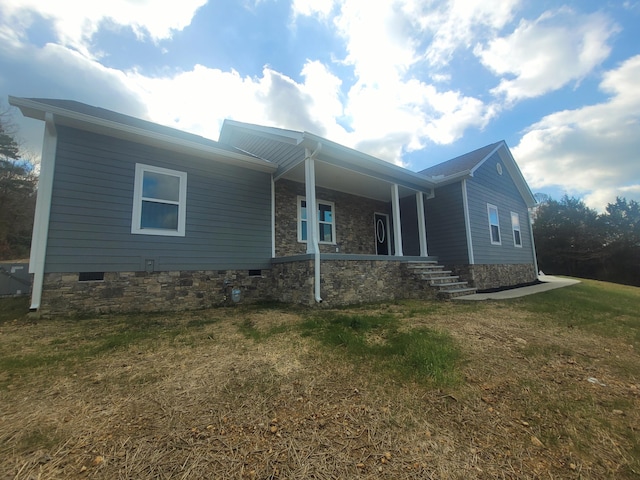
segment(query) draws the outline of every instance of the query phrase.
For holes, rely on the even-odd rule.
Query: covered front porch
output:
[[[433,193],[430,181],[426,178],[385,162],[372,162],[369,157],[337,145],[318,143],[313,151],[305,146],[304,158],[274,176],[274,224],[273,257],[320,253],[331,253],[403,257],[407,255],[428,258],[426,222],[424,203]],[[316,209],[307,207],[316,204]]]
[[[385,162],[373,162],[369,157],[337,145],[314,144],[304,148],[304,159],[295,163],[274,178],[274,224],[272,272],[280,300],[294,303],[336,305],[393,300],[403,298],[436,298],[443,290],[437,283],[451,283],[447,289],[466,285],[437,264],[437,258],[428,255],[424,201],[433,195],[430,180]]]

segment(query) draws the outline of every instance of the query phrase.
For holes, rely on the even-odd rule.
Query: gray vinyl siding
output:
[[[469,263],[462,193],[462,187],[460,183],[455,183],[435,189],[435,198],[425,200],[426,221],[427,229],[427,246],[429,255],[437,257],[440,263],[448,265],[463,265]]]
[[[271,183],[269,174],[201,158],[191,157],[149,146],[65,127],[58,126],[58,139],[45,272],[143,271],[146,259],[152,259],[157,271],[184,270],[264,269],[270,267],[271,247]],[[131,234],[133,192],[136,163],[161,167],[187,173],[186,232],[184,237]]]
[[[528,209],[513,180],[504,166],[502,175],[498,174],[496,165],[500,160],[497,153],[484,162],[467,182],[467,189],[472,241],[474,252],[474,259],[476,264],[518,264],[533,263],[533,256]],[[501,245],[491,245],[490,231],[487,208],[488,203],[498,207]],[[522,244],[521,248],[514,246],[511,218],[511,212],[519,214]]]
[[[418,226],[417,206],[415,196],[411,196],[400,199],[401,222],[402,230],[402,235],[403,255],[412,256],[420,256],[420,244]]]

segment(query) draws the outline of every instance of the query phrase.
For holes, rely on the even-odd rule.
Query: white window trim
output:
[[[333,221],[331,222],[332,230],[332,242],[321,241],[319,240],[318,244],[336,245],[336,228],[335,203],[327,201],[316,199],[316,209],[318,209],[320,204],[326,205],[331,207],[332,217]],[[297,239],[299,243],[307,243],[307,240],[302,240],[302,233],[301,202],[306,201],[306,197],[302,196],[297,196]],[[329,222],[321,222],[318,218],[318,228],[315,229],[317,234],[319,237],[319,226],[322,224],[326,224]],[[308,222],[308,218],[303,221]]]
[[[488,215],[489,229],[490,241],[492,245],[502,245],[502,237],[500,229],[499,212],[498,207],[494,205],[487,203],[487,211]],[[491,212],[492,209],[495,209],[497,221],[498,235],[499,239],[496,243],[493,238],[492,231]]]
[[[514,247],[518,248],[522,248],[523,247],[522,242],[522,235],[520,223],[519,214],[515,212],[511,212],[512,233],[513,235]],[[519,245],[516,241],[516,236],[515,232],[517,231],[519,234],[520,242]],[[514,218],[518,219],[517,220],[517,225],[513,222]]]
[[[131,234],[137,234],[167,236],[185,236],[186,214],[186,203],[187,173],[154,166],[146,165],[137,163],[135,167],[135,177],[132,216]],[[143,178],[145,172],[150,172],[179,177],[178,224],[177,230],[165,229],[141,228],[141,214],[143,198],[142,196],[143,186]],[[170,203],[176,204],[173,202],[165,202]]]

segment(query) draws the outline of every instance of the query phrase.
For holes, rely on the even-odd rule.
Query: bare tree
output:
[[[29,252],[35,205],[37,178],[33,162],[22,153],[20,145],[16,139],[17,129],[12,120],[11,111],[3,106],[0,110],[0,259],[14,259],[28,256]]]

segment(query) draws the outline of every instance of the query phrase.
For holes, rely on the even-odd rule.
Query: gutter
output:
[[[243,164],[244,167],[269,173],[275,172],[277,166],[265,160],[251,157],[245,154],[232,152],[211,145],[207,145],[139,127],[101,118],[24,98],[9,96],[9,103],[21,109],[23,116],[43,120],[48,113],[55,115],[55,123],[105,134],[104,130],[119,133],[121,137],[126,139],[131,137],[144,138],[151,142],[160,142],[166,146],[171,145],[176,148],[189,150],[192,155],[203,156],[216,155],[219,161],[236,165]],[[87,128],[86,125],[91,125],[96,128]],[[141,119],[135,120],[147,121]]]
[[[448,175],[447,176],[441,175],[427,177],[435,184],[436,188],[464,179],[471,177],[473,177],[473,172],[468,169],[463,171]]]

